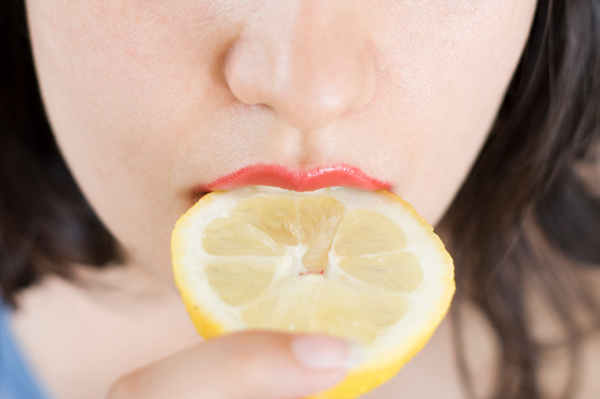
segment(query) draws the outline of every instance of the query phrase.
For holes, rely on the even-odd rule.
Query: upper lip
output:
[[[296,191],[312,191],[327,187],[341,186],[365,190],[391,189],[391,184],[382,181],[369,176],[358,168],[344,164],[319,167],[307,170],[293,170],[280,165],[262,164],[257,164],[242,168],[227,175],[220,177],[208,184],[197,187],[197,193],[204,193],[210,191],[230,190],[244,186],[257,185],[273,186]]]

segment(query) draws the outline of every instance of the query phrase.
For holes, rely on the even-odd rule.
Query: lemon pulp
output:
[[[454,288],[452,261],[430,227],[406,202],[387,192],[365,192],[342,188],[309,193],[298,193],[263,187],[248,187],[230,192],[209,194],[180,219],[174,232],[172,245],[176,278],[185,303],[199,332],[207,338],[227,332],[251,328],[306,333],[324,333],[361,342],[367,348],[368,358],[339,386],[318,397],[351,398],[390,378],[426,341],[447,311]]]

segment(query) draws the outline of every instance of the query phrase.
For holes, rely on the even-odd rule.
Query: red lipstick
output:
[[[221,177],[210,183],[197,188],[197,193],[204,193],[210,191],[230,190],[244,186],[257,185],[273,186],[296,191],[312,191],[327,187],[341,186],[365,190],[391,189],[391,184],[372,178],[357,168],[345,165],[338,165],[316,168],[304,171],[293,170],[277,165],[258,164],[243,168],[225,176]]]

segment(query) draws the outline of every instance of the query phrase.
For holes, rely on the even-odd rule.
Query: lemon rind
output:
[[[421,217],[411,205],[396,195],[385,191],[380,191],[379,194],[393,203],[400,204],[402,210],[419,226],[406,234],[412,237],[416,234],[427,234],[427,240],[411,240],[415,242],[421,242],[433,249],[443,274],[436,277],[444,288],[432,306],[437,311],[428,313],[428,321],[420,327],[419,331],[402,339],[402,344],[394,347],[388,347],[385,356],[381,353],[350,371],[349,375],[339,385],[310,398],[352,398],[369,390],[390,378],[424,346],[448,311],[455,288],[453,262],[440,238],[433,232],[433,228]],[[230,192],[216,192],[205,196],[179,219],[174,230],[171,243],[173,258],[175,280],[182,294],[183,301],[199,333],[206,339],[219,336],[232,329],[217,312],[212,311],[191,295],[195,292],[193,283],[186,275],[186,255],[191,252],[184,232],[193,225],[198,213],[208,208],[214,199]],[[273,192],[273,190],[264,190],[248,187],[244,193],[237,193],[241,197],[250,196],[257,192]],[[320,190],[324,195],[327,189]],[[332,196],[337,197],[333,191]]]

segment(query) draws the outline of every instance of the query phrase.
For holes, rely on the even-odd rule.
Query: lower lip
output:
[[[259,164],[240,169],[228,175],[221,177],[207,185],[200,186],[195,190],[199,194],[214,191],[230,190],[244,186],[259,185],[273,186],[296,191],[312,191],[327,187],[341,186],[365,190],[391,190],[391,184],[372,178],[357,168],[345,165],[339,165],[317,168],[305,171],[291,170],[278,165],[271,165]]]

